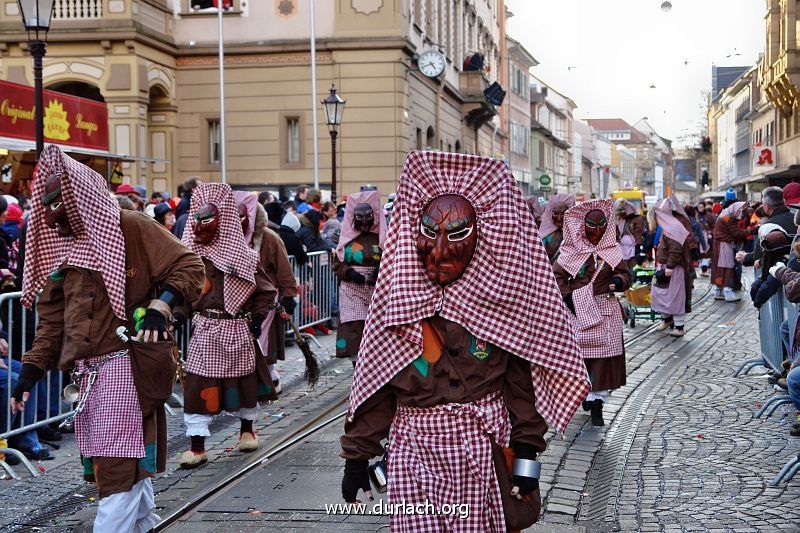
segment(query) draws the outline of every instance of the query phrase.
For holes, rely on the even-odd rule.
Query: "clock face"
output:
[[[428,77],[434,78],[438,76],[444,71],[446,62],[443,54],[436,50],[428,50],[421,54],[418,59],[418,64],[420,71],[423,74]]]

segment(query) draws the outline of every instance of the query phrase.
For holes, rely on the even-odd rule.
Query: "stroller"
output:
[[[652,280],[655,274],[655,269],[646,262],[644,264],[635,266],[632,270],[634,282],[630,288],[625,291],[627,323],[631,328],[635,327],[637,318],[646,318],[653,322],[656,320],[656,313],[652,310],[651,306],[650,292]]]

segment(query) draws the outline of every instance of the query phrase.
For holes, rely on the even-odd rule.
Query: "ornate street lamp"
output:
[[[338,129],[341,124],[342,117],[346,101],[336,94],[336,89],[334,84],[332,84],[329,96],[321,102],[325,113],[327,123],[331,138],[332,150],[332,173],[331,196],[331,201],[336,202],[337,195],[336,178],[336,141],[338,134]]]
[[[44,147],[43,100],[43,89],[42,70],[43,58],[46,52],[46,39],[50,26],[54,0],[17,0],[24,25],[28,34],[29,49],[34,61],[35,102],[36,152],[37,162]]]

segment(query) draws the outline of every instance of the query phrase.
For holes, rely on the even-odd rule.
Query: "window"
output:
[[[220,122],[218,119],[208,120],[209,158],[209,163],[213,165],[220,164],[221,160],[221,129]]]
[[[290,111],[280,112],[278,118],[278,124],[279,164],[281,169],[292,169],[305,168],[306,163],[305,158],[305,125],[306,121],[304,112],[296,111]]]
[[[423,147],[423,142],[422,129],[417,127],[416,132],[416,149],[420,151]]]
[[[300,163],[300,121],[298,117],[289,117],[287,120],[287,127],[286,131],[287,135],[287,163]]]
[[[511,125],[511,152],[521,155],[528,155],[528,137],[529,133],[527,128],[523,124],[512,122]]]
[[[513,65],[512,64],[511,71],[512,80],[511,78],[512,91],[519,95],[527,100],[528,96],[528,87],[527,74],[522,70]]]
[[[546,157],[545,142],[539,139],[538,146],[538,150],[539,154],[538,159],[538,168],[543,169],[547,169],[546,162]]]

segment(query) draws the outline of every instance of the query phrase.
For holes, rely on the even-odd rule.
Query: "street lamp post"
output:
[[[336,89],[334,84],[332,84],[329,96],[321,102],[326,116],[326,122],[331,136],[332,160],[331,201],[335,203],[337,198],[336,175],[336,141],[338,134],[338,129],[340,125],[346,101],[336,94]]]
[[[38,160],[44,147],[43,100],[43,80],[42,75],[43,61],[46,51],[46,38],[50,25],[54,0],[17,0],[24,25],[28,34],[30,52],[34,59],[35,105],[36,151],[36,159]]]

